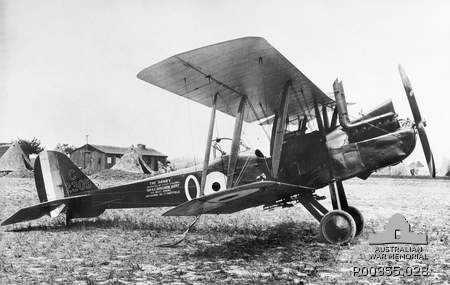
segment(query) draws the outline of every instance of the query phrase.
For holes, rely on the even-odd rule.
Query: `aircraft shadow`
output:
[[[332,257],[328,251],[324,253],[323,242],[318,235],[318,224],[314,222],[284,222],[268,228],[256,230],[238,227],[225,226],[212,229],[206,225],[192,231],[186,238],[187,245],[193,247],[193,251],[188,251],[186,254],[193,258],[210,260],[221,259],[230,260],[237,259],[252,260],[271,253],[278,256],[283,261],[289,262],[293,257],[300,258],[307,258],[312,255],[320,255],[321,260],[325,261]],[[147,223],[134,220],[101,219],[83,220],[75,220],[69,228],[65,226],[64,222],[61,218],[48,225],[30,225],[9,229],[10,232],[21,232],[44,231],[48,232],[83,231],[94,231],[100,229],[112,229],[135,230],[155,232],[159,237],[164,232],[163,236],[176,241],[178,236],[186,229],[188,219],[181,224],[170,221],[160,223],[147,221]],[[305,255],[305,251],[315,253]],[[183,243],[176,247],[184,247]]]
[[[49,221],[42,221],[42,224],[30,223],[10,226],[6,231],[13,232],[21,232],[44,231],[51,232],[74,231],[93,231],[101,229],[117,229],[139,231],[147,231],[164,232],[174,236],[182,234],[193,221],[194,217],[178,217],[176,219],[157,216],[148,220],[133,218],[115,218],[102,217],[87,219],[73,219],[70,226],[65,226],[65,221],[63,217]],[[222,234],[228,234],[231,232],[238,234],[250,234],[255,232],[255,230],[241,226],[228,225],[226,224],[212,228],[206,224],[199,227],[195,225],[191,233],[196,234],[208,234],[212,232]]]
[[[239,235],[224,243],[217,245],[205,245],[200,248],[191,254],[192,257],[200,259],[240,259],[249,260],[257,258],[266,253],[272,251],[286,255],[288,260],[290,255],[301,253],[306,247],[310,248],[322,242],[318,234],[317,223],[309,222],[302,222],[298,223],[290,222],[283,222],[263,232],[259,235]],[[323,248],[318,246],[318,248]]]
[[[16,226],[7,230],[10,232],[21,232],[44,231],[50,232],[73,231],[87,231],[101,229],[116,229],[131,230],[154,231],[177,232],[183,232],[186,228],[189,222],[188,219],[185,223],[163,222],[148,222],[135,220],[119,219],[105,219],[100,218],[96,219],[86,220],[81,219],[72,221],[70,226],[66,226],[64,221],[53,221],[49,224],[45,225],[34,225],[30,224],[26,225]]]
[[[30,225],[26,226],[16,227],[9,229],[5,230],[8,232],[28,232],[39,231],[58,232],[67,231],[68,227],[67,229],[64,224],[55,224],[51,225],[38,225],[34,226]]]

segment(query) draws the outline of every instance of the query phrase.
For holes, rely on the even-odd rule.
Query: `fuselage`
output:
[[[316,188],[322,187],[333,181],[342,181],[356,176],[364,179],[379,168],[398,163],[407,157],[414,150],[416,139],[415,130],[412,126],[401,127],[391,101],[381,105],[359,119],[354,121],[308,133],[300,130],[286,134],[284,139],[280,177],[289,183],[303,185]]]
[[[400,127],[397,121],[391,119],[389,127],[383,127],[381,123],[374,129],[367,128],[356,136],[339,126],[328,132],[325,136],[318,131],[308,133],[296,132],[287,133],[284,138],[279,174],[276,180],[282,182],[316,188],[320,188],[336,180],[344,180],[357,176],[364,179],[377,169],[400,162],[412,152],[415,146],[415,130],[411,127]],[[200,197],[200,187],[203,167],[198,165],[183,169],[155,176],[141,181],[101,190],[112,194],[126,190],[126,195],[119,196],[116,200],[103,203],[93,195],[91,205],[97,205],[101,204],[102,208],[126,208],[175,206],[187,201]],[[241,185],[271,178],[271,157],[261,157],[251,154],[249,155],[239,155],[236,170],[233,176],[233,186]],[[206,195],[225,190],[227,184],[229,155],[225,155],[210,162],[208,168],[204,193]]]
[[[357,176],[364,179],[379,168],[398,163],[407,157],[413,150],[415,146],[415,131],[412,127],[399,128],[398,130],[378,136],[355,142],[350,142],[347,133],[339,127],[324,137],[318,132],[314,132],[306,135],[294,136],[288,140],[288,143],[284,145],[284,152],[282,156],[282,167],[280,171],[280,179],[284,180],[288,183],[303,185],[316,188],[320,188],[335,180],[345,180]]]
[[[120,196],[114,202],[103,203],[102,207],[107,208],[126,208],[175,206],[187,201],[200,197],[200,188],[202,172],[203,167],[200,165],[195,166],[151,177],[147,179],[106,189],[99,190],[99,192],[115,193],[126,191],[126,195]],[[269,176],[269,171],[267,163],[268,158],[260,158],[255,155],[241,155],[238,159],[234,180],[234,185],[240,185],[249,183],[264,179]],[[229,156],[227,155],[216,159],[210,162],[204,191],[205,195],[211,194],[226,189],[227,172]],[[95,201],[96,197],[92,196],[92,205],[99,204],[102,201]]]

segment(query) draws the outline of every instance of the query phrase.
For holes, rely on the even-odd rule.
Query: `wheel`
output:
[[[320,231],[324,239],[328,242],[332,244],[344,244],[349,242],[355,237],[356,229],[356,225],[354,220],[350,214],[344,211],[340,210],[334,210],[327,213],[322,219],[320,223]]]
[[[350,214],[354,220],[356,225],[356,236],[360,235],[363,229],[364,225],[364,220],[363,216],[360,211],[356,208],[352,206],[349,206],[345,208],[344,211]]]

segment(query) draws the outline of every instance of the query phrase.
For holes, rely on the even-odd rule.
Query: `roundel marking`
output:
[[[185,190],[185,194],[188,201],[192,200],[193,199],[190,194],[189,189],[189,184],[190,180],[193,180],[195,184],[195,188],[196,194],[194,198],[198,198],[200,193],[199,194],[199,190],[200,186],[199,183],[197,179],[194,175],[190,175],[186,177],[184,188]]]
[[[206,178],[205,188],[204,193],[206,195],[212,194],[226,189],[226,185],[227,177],[221,172],[215,171],[209,173]]]

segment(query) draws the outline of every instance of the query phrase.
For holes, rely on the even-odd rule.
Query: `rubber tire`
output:
[[[352,216],[348,213],[344,211],[340,210],[333,210],[324,215],[320,222],[320,232],[323,239],[329,243],[339,245],[348,243],[354,239],[356,232],[356,224]],[[342,217],[347,222],[349,227],[347,232],[344,236],[340,237],[334,237],[329,233],[327,233],[327,230],[330,230],[330,224],[336,216]]]
[[[348,206],[348,207],[344,209],[344,211],[350,214],[354,220],[356,225],[356,232],[355,236],[359,236],[361,233],[364,227],[364,218],[361,212],[356,208],[352,206]]]

